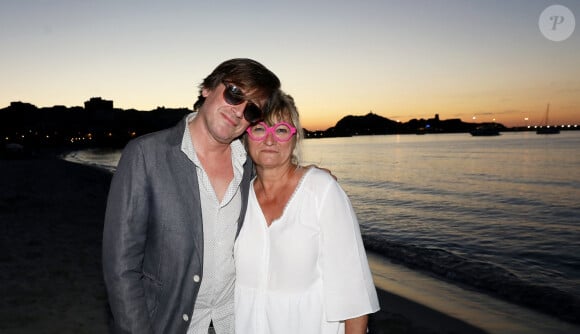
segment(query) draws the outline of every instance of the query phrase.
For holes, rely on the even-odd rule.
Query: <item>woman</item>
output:
[[[302,137],[298,113],[291,97],[280,92],[264,122],[249,127],[245,136],[246,147],[255,164],[256,176],[250,187],[249,201],[243,228],[235,243],[236,283],[236,302],[235,311],[236,333],[244,334],[251,333],[291,334],[366,333],[368,314],[379,310],[378,301],[355,214],[347,196],[330,174],[315,168],[301,168],[298,163],[298,144]]]

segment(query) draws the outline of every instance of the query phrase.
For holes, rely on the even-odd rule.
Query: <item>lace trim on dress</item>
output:
[[[301,177],[298,183],[289,199],[285,205],[281,215],[277,218],[273,220],[272,221],[269,227],[271,227],[276,222],[282,219],[286,215],[287,209],[294,199],[295,198],[298,191],[302,186],[306,177],[310,173],[313,168],[314,167],[306,167],[307,170],[304,173]],[[301,168],[305,167],[297,166],[297,169]]]

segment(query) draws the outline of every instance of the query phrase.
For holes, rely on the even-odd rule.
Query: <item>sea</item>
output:
[[[348,195],[356,212],[367,251],[387,261],[425,274],[436,279],[473,290],[576,324],[580,321],[580,131],[566,131],[553,135],[539,135],[530,131],[504,133],[491,137],[474,137],[468,134],[386,135],[307,139],[302,142],[302,164],[313,164],[330,170]],[[67,160],[95,165],[113,172],[121,154],[120,150],[85,150],[69,153]]]

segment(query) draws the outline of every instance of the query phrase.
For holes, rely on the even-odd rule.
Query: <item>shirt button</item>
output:
[[[200,281],[200,277],[198,275],[194,275],[193,277],[193,281],[197,283]]]
[[[187,322],[189,320],[189,316],[187,314],[183,314],[183,316],[182,317],[185,322]]]

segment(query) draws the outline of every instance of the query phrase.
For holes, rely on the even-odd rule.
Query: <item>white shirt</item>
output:
[[[208,176],[195,153],[188,127],[186,126],[182,142],[182,150],[196,166],[200,195],[204,236],[203,275],[187,334],[207,334],[210,321],[212,321],[217,334],[227,334],[234,333],[234,292],[235,270],[233,258],[233,248],[237,226],[237,222],[241,208],[241,195],[239,187],[243,173],[243,168],[247,155],[240,141],[236,140],[230,144],[232,163],[234,175],[221,202],[219,201]],[[195,117],[197,113],[193,113],[187,116],[187,124]]]
[[[344,333],[344,320],[375,312],[379,309],[378,299],[367,260],[356,215],[347,196],[334,179],[326,172],[312,168],[306,172],[286,206],[281,216],[268,227],[255,195],[253,184],[250,188],[249,201],[243,228],[236,241],[234,249],[236,269],[236,297],[235,312],[236,333],[268,334],[311,334]]]

